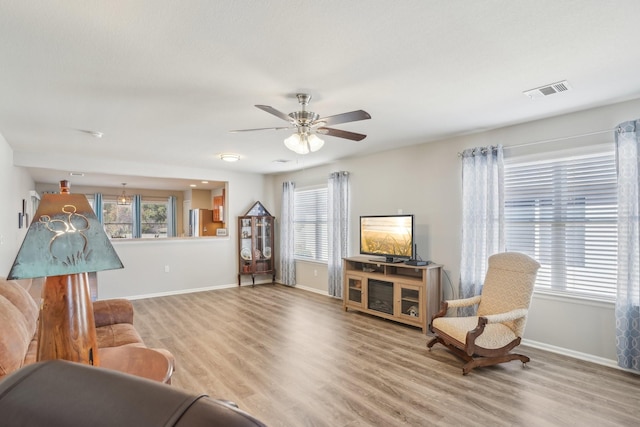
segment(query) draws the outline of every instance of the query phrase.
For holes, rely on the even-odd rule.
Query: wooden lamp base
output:
[[[42,299],[39,318],[37,360],[62,359],[86,364],[99,366],[99,361],[94,314],[89,289],[89,279],[87,273],[73,274],[47,277],[42,289]]]

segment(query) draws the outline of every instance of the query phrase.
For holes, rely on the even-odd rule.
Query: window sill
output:
[[[298,262],[311,264],[328,265],[328,261],[324,261],[314,260],[305,259],[295,258],[295,262]]]
[[[534,298],[572,303],[575,304],[603,307],[610,307],[615,306],[615,300],[581,295],[572,295],[570,294],[543,290],[534,290]]]
[[[195,237],[180,237],[158,238],[113,238],[109,240],[113,244],[124,244],[151,243],[157,243],[162,242],[166,243],[173,242],[190,242],[209,241],[213,241],[230,240],[229,236],[199,236]]]

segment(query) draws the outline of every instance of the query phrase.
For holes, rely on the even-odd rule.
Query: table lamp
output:
[[[99,366],[95,322],[90,294],[88,273],[106,270],[124,268],[120,260],[85,196],[81,194],[74,195],[70,194],[68,181],[60,181],[60,194],[44,194],[8,276],[9,280],[45,277],[39,316],[37,360],[62,359]]]

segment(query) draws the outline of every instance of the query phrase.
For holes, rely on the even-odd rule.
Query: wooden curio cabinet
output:
[[[238,217],[238,236],[239,262],[238,285],[241,285],[242,275],[251,275],[252,281],[252,285],[255,285],[255,279],[256,275],[270,275],[273,284],[275,281],[276,271],[273,258],[274,250],[274,219],[260,202],[256,202],[248,212],[243,216]]]

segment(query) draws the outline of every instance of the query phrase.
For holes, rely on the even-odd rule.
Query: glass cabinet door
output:
[[[272,250],[271,246],[272,238],[272,217],[254,217],[255,228],[254,231],[255,232],[254,239],[254,251],[253,255],[256,263],[256,272],[271,271],[271,266]]]
[[[239,219],[240,231],[240,257],[241,261],[240,266],[240,273],[249,273],[253,272],[252,242],[253,234],[252,220],[248,217],[242,217]]]
[[[422,301],[421,294],[421,288],[409,285],[399,284],[398,289],[400,295],[399,302],[400,300],[399,314],[400,316],[412,318],[416,321],[422,321],[423,314],[422,311],[423,307],[420,306]]]
[[[362,306],[363,298],[363,284],[364,278],[359,276],[352,276],[350,274],[347,278],[347,295],[345,296],[348,300],[348,304],[351,305]]]

